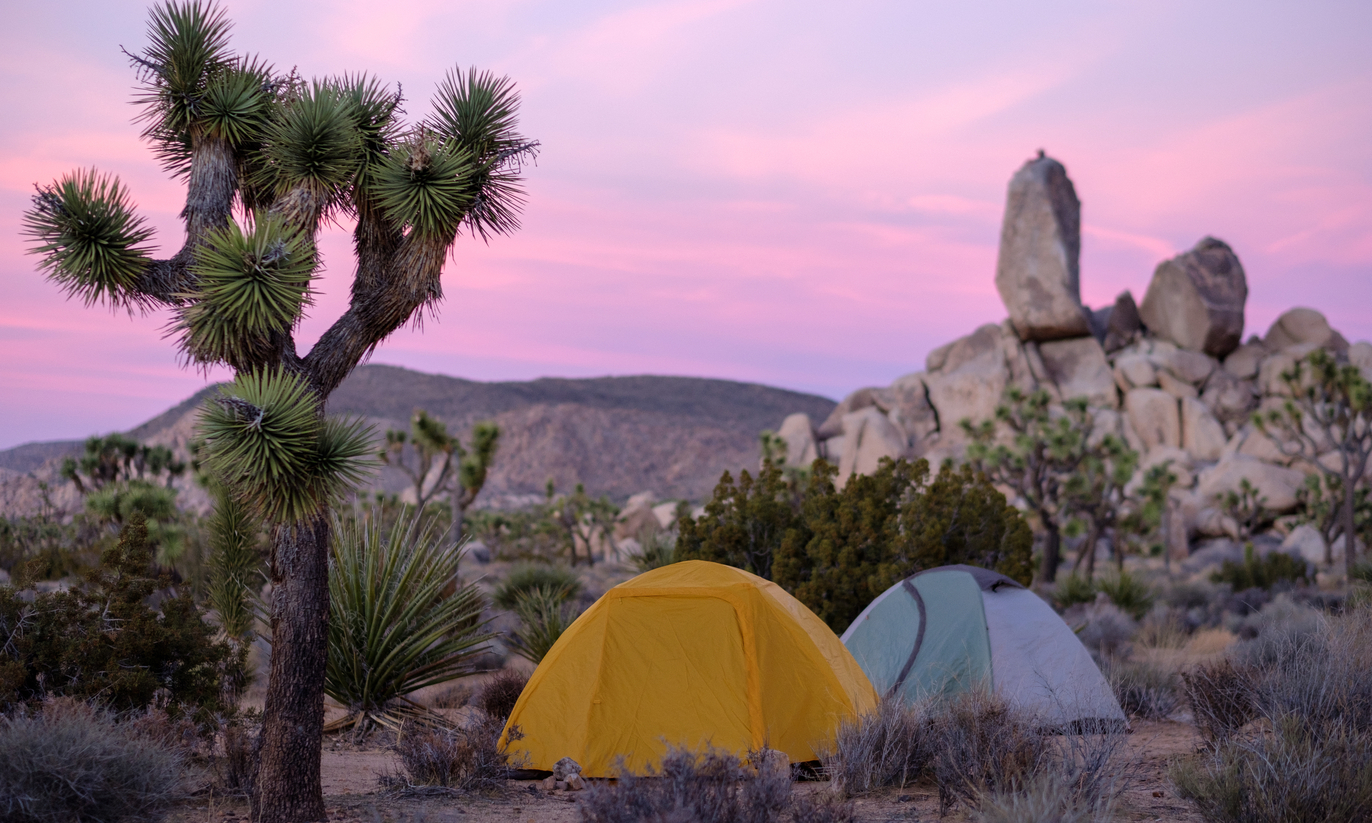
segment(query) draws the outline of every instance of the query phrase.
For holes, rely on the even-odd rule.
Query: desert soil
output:
[[[326,750],[321,758],[323,785],[330,821],[357,823],[442,823],[453,820],[465,823],[573,823],[578,820],[577,802],[583,793],[543,792],[536,781],[511,781],[507,790],[500,795],[444,796],[409,796],[383,791],[378,777],[395,772],[398,765],[392,753],[380,747],[355,750]],[[1168,760],[1195,751],[1200,739],[1190,723],[1135,721],[1124,760],[1136,772],[1136,780],[1122,799],[1117,820],[1130,823],[1149,821],[1180,821],[1199,823],[1200,818],[1188,804],[1176,797],[1166,775]],[[937,791],[932,785],[920,785],[856,800],[859,821],[933,821],[939,819]],[[170,819],[176,823],[244,823],[248,817],[247,802],[240,798],[201,796],[181,807]],[[828,787],[824,782],[797,783],[797,792],[822,792]],[[966,820],[964,812],[954,810],[945,820]]]

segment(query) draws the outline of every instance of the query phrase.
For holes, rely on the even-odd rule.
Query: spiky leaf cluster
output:
[[[200,421],[208,469],[246,504],[271,523],[297,522],[313,515],[364,477],[372,450],[370,431],[359,421],[348,422],[320,417],[313,394],[302,378],[281,371],[262,369],[241,373],[219,396],[205,404]]]
[[[246,234],[236,222],[210,234],[206,243],[197,249],[192,269],[198,288],[187,296],[178,321],[184,353],[193,361],[204,364],[222,362],[245,368],[263,363],[270,355],[271,335],[288,332],[300,317],[316,262],[315,248],[307,236],[271,216],[255,221]]]
[[[290,100],[286,101],[265,129],[265,181],[278,195],[295,188],[304,188],[326,206],[335,204],[345,186],[350,183],[360,168],[363,152],[363,139],[356,126],[355,110],[349,95],[344,94],[336,84],[318,81],[298,90]]]
[[[453,582],[462,552],[421,522],[418,513],[402,516],[386,533],[375,516],[367,523],[334,522],[337,536],[332,547],[329,580],[331,609],[325,693],[349,708],[349,716],[331,725],[384,726],[396,731],[406,719],[432,719],[432,715],[406,699],[406,694],[474,672],[474,661],[492,635],[480,617],[487,599],[474,585],[458,583],[455,592],[445,597],[441,592]]]
[[[470,156],[473,167],[471,174],[472,196],[465,220],[473,232],[486,239],[491,234],[507,234],[518,228],[518,215],[525,197],[519,180],[522,163],[536,154],[538,144],[524,138],[516,132],[519,98],[511,79],[473,68],[465,73],[459,70],[450,71],[439,87],[430,128]]]
[[[375,78],[364,75],[345,75],[331,82],[337,93],[346,106],[354,129],[358,135],[361,156],[358,163],[355,184],[360,189],[365,189],[371,184],[373,175],[385,161],[391,147],[400,135],[395,117],[400,111],[402,96],[399,91],[390,92]]]
[[[143,302],[133,286],[151,257],[146,242],[153,233],[141,218],[134,214],[126,190],[116,178],[92,170],[77,170],[65,176],[55,184],[39,188],[23,218],[23,233],[36,242],[28,251],[41,256],[40,268],[70,296],[78,296],[88,305],[107,301],[112,305],[135,305]]]
[[[424,238],[443,239],[452,238],[467,213],[472,200],[471,174],[472,168],[470,155],[451,144],[440,142],[433,135],[421,132],[394,149],[375,173],[373,194],[395,224],[406,227]]]
[[[142,76],[143,86],[135,101],[144,107],[140,119],[146,123],[144,137],[158,144],[158,153],[166,169],[181,177],[188,173],[192,133],[206,114],[206,98],[213,80],[234,63],[228,48],[230,24],[223,9],[199,0],[183,3],[170,2],[151,8],[148,29],[150,45],[133,59]]]

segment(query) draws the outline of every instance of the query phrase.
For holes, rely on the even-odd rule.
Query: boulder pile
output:
[[[1082,305],[1079,288],[1080,204],[1063,164],[1040,153],[1010,179],[995,282],[1010,317],[1000,324],[988,324],[929,353],[923,369],[899,378],[889,386],[860,388],[843,399],[826,420],[813,421],[805,414],[791,414],[780,425],[791,465],[805,465],[820,456],[838,465],[840,483],[854,473],[872,473],[883,457],[927,458],[931,464],[962,459],[969,441],[959,422],[991,420],[1007,386],[1046,391],[1056,401],[1085,397],[1095,409],[1097,428],[1122,436],[1141,456],[1142,470],[1168,460],[1179,479],[1172,502],[1182,514],[1170,550],[1183,555],[1189,540],[1232,532],[1233,526],[1219,512],[1215,498],[1249,480],[1278,514],[1294,510],[1305,473],[1250,424],[1252,412],[1282,404],[1282,372],[1320,346],[1372,374],[1372,342],[1348,343],[1315,309],[1294,308],[1279,317],[1264,336],[1242,341],[1247,284],[1240,258],[1226,243],[1210,236],[1156,267],[1141,304],[1127,290],[1111,305],[1094,311]],[[1313,561],[1324,560],[1323,547],[1301,530],[1299,551]]]

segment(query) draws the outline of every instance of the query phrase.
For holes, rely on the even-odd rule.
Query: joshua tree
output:
[[[960,423],[973,440],[967,456],[995,482],[1013,489],[1044,531],[1044,544],[1038,577],[1040,582],[1050,585],[1055,580],[1061,556],[1061,519],[1066,513],[1066,484],[1088,455],[1094,429],[1094,418],[1084,399],[1066,401],[1062,414],[1051,414],[1049,393],[1042,390],[1027,393],[1012,385],[1006,391],[1003,403],[995,410],[996,420],[974,424],[968,419]],[[1008,428],[1009,443],[997,443],[996,422]]]
[[[452,541],[455,546],[461,543],[465,513],[482,489],[497,450],[500,432],[497,425],[490,421],[478,422],[473,429],[471,450],[465,449],[457,436],[449,434],[444,424],[420,408],[412,415],[410,432],[392,429],[386,433],[386,448],[380,454],[381,461],[401,469],[410,480],[415,494],[417,510],[422,511],[433,498],[444,491],[448,492],[452,510]],[[407,456],[406,445],[411,446]]]
[[[1358,487],[1365,476],[1372,447],[1372,385],[1356,366],[1339,362],[1327,351],[1318,349],[1281,375],[1290,395],[1281,408],[1254,414],[1254,422],[1285,455],[1301,459],[1334,481],[1343,495],[1341,516],[1346,569],[1351,573],[1357,561],[1356,554]]]
[[[229,50],[229,22],[221,8],[196,0],[159,5],[150,12],[149,46],[131,58],[141,81],[143,135],[168,171],[187,185],[184,246],[169,258],[155,260],[147,243],[152,232],[135,212],[127,191],[115,178],[82,169],[40,189],[24,221],[47,277],[73,297],[135,311],[170,309],[172,332],[187,362],[203,367],[224,363],[237,377],[203,412],[207,465],[232,493],[269,524],[272,654],[253,816],[256,821],[316,821],[324,817],[319,771],[329,606],[327,566],[331,501],[355,483],[373,446],[360,426],[324,418],[325,401],[342,380],[391,333],[440,301],[442,268],[462,228],[483,239],[517,229],[521,165],[537,147],[516,133],[518,98],[510,81],[484,72],[454,70],[439,84],[430,119],[407,126],[400,121],[402,97],[364,74],[306,81]],[[331,220],[353,223],[356,263],[349,306],[307,354],[298,353],[293,335],[321,265],[315,244],[320,225]]]

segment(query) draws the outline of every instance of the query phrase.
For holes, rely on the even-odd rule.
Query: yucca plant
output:
[[[329,572],[329,585],[333,614],[330,624],[325,693],[348,709],[348,714],[324,727],[328,731],[351,727],[361,734],[376,726],[398,731],[406,720],[424,722],[436,719],[431,711],[406,697],[417,689],[448,682],[473,672],[475,658],[486,650],[491,635],[481,617],[487,599],[475,586],[458,582],[451,595],[443,592],[451,584],[462,553],[416,513],[402,515],[386,533],[375,521],[336,522]]]
[[[559,603],[573,599],[579,595],[582,585],[577,573],[565,566],[545,563],[521,563],[513,566],[503,581],[496,586],[493,598],[496,606],[506,609],[515,609],[525,594],[538,589],[555,595]]]
[[[206,468],[238,503],[260,518],[271,539],[273,653],[253,811],[254,820],[313,822],[325,816],[319,773],[326,638],[320,618],[329,614],[327,575],[333,502],[354,484],[377,447],[359,425],[328,420],[323,413],[330,394],[385,338],[442,300],[441,274],[461,230],[481,239],[514,231],[522,202],[521,173],[538,146],[517,132],[519,98],[510,80],[473,69],[451,71],[437,86],[429,120],[405,124],[400,93],[361,73],[307,80],[230,49],[230,23],[223,9],[208,0],[170,0],[150,9],[147,47],[129,55],[137,73],[143,135],[166,171],[185,184],[184,244],[162,259],[153,259],[151,228],[116,177],[83,169],[40,187],[22,222],[46,277],[73,298],[130,310],[168,309],[173,318],[169,331],[189,363],[204,369],[226,365],[238,376],[205,412]],[[324,221],[342,217],[354,223],[356,261],[348,308],[306,353],[293,339],[321,268],[315,240]]]
[[[514,607],[521,627],[507,638],[507,644],[512,652],[538,665],[578,615],[566,601],[562,589],[540,586],[522,592]]]

